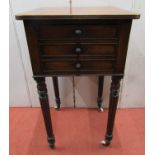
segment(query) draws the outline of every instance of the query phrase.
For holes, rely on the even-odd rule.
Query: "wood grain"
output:
[[[71,8],[71,9],[66,7],[58,8],[51,7],[39,8],[31,11],[20,13],[16,15],[16,19],[20,20],[29,19],[45,19],[62,18],[60,19],[65,18],[63,19],[69,18],[73,19],[74,18],[94,18],[117,19],[138,19],[140,16],[140,14],[133,12],[110,6],[106,6],[104,7],[75,7]]]

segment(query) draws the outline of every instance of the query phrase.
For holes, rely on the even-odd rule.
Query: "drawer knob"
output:
[[[77,54],[81,54],[82,53],[82,49],[80,47],[76,47],[78,48],[75,48],[75,53]]]
[[[78,29],[76,29],[75,32],[76,35],[81,35],[82,34],[82,30]]]
[[[76,69],[80,69],[81,67],[81,65],[78,61],[75,66]]]

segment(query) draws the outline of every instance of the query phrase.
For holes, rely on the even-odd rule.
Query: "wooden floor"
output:
[[[48,147],[46,140],[46,135],[45,131],[41,112],[39,108],[10,108],[10,155],[144,155],[144,109],[122,109],[117,111],[117,115],[116,120],[114,131],[114,136],[112,144],[108,147],[101,146],[100,142],[104,136],[106,127],[107,115],[107,109],[102,113],[97,111],[96,109],[63,109],[59,111],[55,111],[54,109],[51,109],[53,125],[56,139],[56,148],[53,150]]]

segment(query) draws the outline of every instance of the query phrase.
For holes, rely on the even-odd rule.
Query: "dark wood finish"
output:
[[[42,111],[43,116],[46,129],[48,142],[50,146],[51,147],[53,148],[55,143],[55,139],[53,131],[51,119],[50,112],[49,103],[47,91],[45,80],[45,78],[43,77],[36,77],[34,78],[37,83],[37,86],[39,98]]]
[[[57,105],[56,109],[59,110],[60,108],[60,103],[61,105],[59,94],[59,90],[58,81],[58,77],[54,76],[51,78],[53,79],[53,83],[55,96],[56,105]]]
[[[82,72],[93,71],[105,73],[107,72],[111,73],[113,70],[113,68],[114,60],[105,60],[101,59],[94,60],[90,59],[84,60],[69,59],[65,60],[53,60],[49,59],[47,60],[43,60],[42,63],[42,67],[43,73],[50,72],[52,75],[52,73],[56,73],[61,74],[61,72],[63,73],[65,71],[72,72],[76,74],[78,72]],[[77,65],[78,64],[81,66],[77,67]]]
[[[97,102],[99,110],[103,110],[101,109],[103,105],[102,104],[103,100],[102,96],[103,92],[104,78],[104,76],[99,76],[98,79],[98,95]]]
[[[103,57],[116,57],[117,47],[117,45],[113,44],[94,43],[52,43],[48,45],[49,44],[44,43],[43,45],[40,45],[40,54],[42,58],[57,57],[76,57],[78,53],[79,54],[83,57],[94,56]]]
[[[102,40],[104,37],[101,39],[93,38],[89,37],[84,40],[88,42],[82,47],[84,48],[82,52],[77,54],[78,53],[69,56],[73,58],[65,60],[68,55],[65,51],[69,52],[76,49],[74,47],[73,50],[68,50],[70,47],[70,43],[67,48],[64,48],[64,42],[66,42],[66,38],[53,38],[46,42],[41,40],[39,36],[40,31],[39,29],[40,25],[49,23],[49,21],[33,21],[25,20],[24,22],[27,38],[31,60],[33,71],[34,76],[43,75],[47,76],[52,75],[66,75],[66,73],[71,75],[75,74],[79,74],[80,71],[83,74],[90,74],[90,69],[92,72],[92,74],[101,74],[108,75],[109,73],[114,74],[123,74],[124,72],[125,61],[127,49],[129,34],[132,20],[113,21],[105,21],[103,25],[103,30],[106,23],[109,25],[109,22],[112,24],[117,25],[117,39],[113,42],[114,44],[110,41],[115,38],[110,38],[110,40],[106,39]],[[61,56],[60,54],[51,56],[53,52],[52,45],[56,42],[63,45],[57,49],[59,54],[62,50]],[[82,37],[78,37],[77,41],[68,39],[71,44],[77,44],[81,45],[81,50],[83,42]],[[74,65],[78,62],[82,63],[78,73]],[[95,31],[99,33],[98,29],[94,29],[92,34],[95,34]],[[72,26],[67,23],[67,27]],[[96,22],[93,20],[88,22]],[[55,32],[55,33],[59,34],[59,31]],[[53,29],[52,26],[49,31]],[[95,49],[97,52],[95,55]],[[100,46],[102,49],[99,50]],[[48,42],[48,47],[46,46]],[[94,46],[94,44],[97,45],[98,46]],[[83,53],[86,52],[86,55]],[[80,25],[80,21],[79,23],[78,25]],[[102,55],[99,53],[103,53]],[[55,21],[52,22],[55,23]],[[89,27],[89,25],[86,26]],[[53,40],[56,39],[56,41]],[[113,29],[112,32],[113,34]],[[93,44],[92,42],[93,39]]]
[[[60,40],[64,38],[99,38],[112,38],[117,37],[117,26],[113,25],[104,24],[104,25],[69,25],[40,25],[38,29],[38,34],[40,39],[50,39],[48,38],[60,39]]]
[[[52,76],[58,110],[60,107],[60,101],[57,76],[74,75],[99,75],[98,84],[98,100],[97,98],[98,107],[101,108],[102,103],[102,99],[104,76],[108,75],[112,76],[110,99],[107,129],[105,139],[102,143],[104,145],[109,145],[112,139],[112,135],[117,104],[120,81],[124,74],[124,70],[127,52],[129,36],[132,22],[132,19],[137,19],[141,16],[135,13],[112,7],[99,7],[95,8],[63,8],[41,9],[34,11],[16,15],[16,19],[22,19],[24,22],[25,29],[29,50],[32,68],[33,72],[33,76],[37,83],[41,106],[45,122],[46,129],[50,146],[54,146],[55,141],[50,116],[49,106],[47,92],[45,81],[45,76]]]
[[[119,95],[120,81],[122,77],[123,76],[112,76],[112,79],[110,93],[110,100],[109,105],[108,120],[107,128],[106,132],[105,139],[106,140],[102,141],[103,146],[104,145],[109,145],[111,142],[113,135],[112,135],[114,124],[115,117],[118,101]]]
[[[28,45],[29,51],[31,62],[33,72],[36,72],[33,74],[39,74],[41,73],[41,69],[40,58],[38,50],[39,52],[39,46],[38,42],[37,35],[35,28],[35,27],[25,21],[24,24],[25,24],[24,27],[25,25],[26,36]]]

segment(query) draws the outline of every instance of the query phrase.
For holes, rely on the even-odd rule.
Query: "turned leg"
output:
[[[61,105],[59,94],[58,80],[59,79],[55,76],[52,77],[53,81],[54,91],[55,95],[56,107],[55,107],[58,111],[60,108],[60,103]]]
[[[53,131],[51,119],[50,112],[48,97],[47,90],[46,86],[45,79],[44,77],[34,77],[35,81],[37,82],[37,86],[39,97],[41,108],[43,116],[46,129],[47,134],[47,138],[49,145],[49,146],[53,148],[55,143],[55,139]]]
[[[105,141],[104,139],[101,143],[106,146],[110,144],[113,136],[112,134],[114,125],[116,111],[118,102],[119,95],[120,81],[122,77],[123,76],[113,76],[112,79],[111,87],[110,92],[110,97],[109,110],[108,115],[107,130],[106,129]]]
[[[98,107],[100,111],[103,111],[102,104],[103,99],[102,98],[103,90],[104,80],[104,76],[99,76],[98,79],[98,96],[97,101]]]

